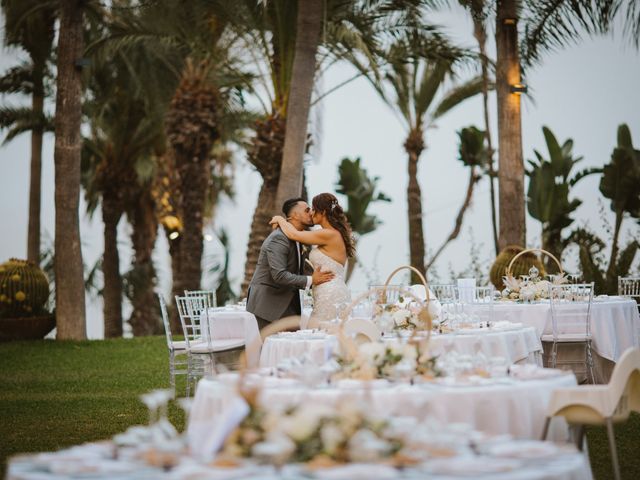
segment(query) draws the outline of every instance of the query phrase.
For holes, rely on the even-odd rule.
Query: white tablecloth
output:
[[[64,479],[127,480],[193,480],[198,479],[221,480],[253,479],[258,480],[302,480],[310,478],[308,472],[298,465],[285,465],[280,473],[276,473],[272,466],[256,464],[233,468],[215,467],[182,454],[177,465],[169,471],[164,471],[158,467],[151,467],[138,460],[112,458],[113,447],[105,442],[81,445],[57,452],[15,457],[8,462],[7,480],[60,480]],[[399,470],[386,465],[353,464],[337,468],[314,471],[312,477],[317,479],[338,480],[425,479],[438,480],[474,479],[483,480],[586,480],[592,478],[586,455],[568,449],[553,455],[517,460],[506,459],[508,463],[516,462],[509,471],[488,473],[493,465],[502,464],[504,469],[505,459],[490,456],[444,458],[427,461],[424,466]],[[435,467],[441,471],[459,471],[459,475],[445,475],[432,473]],[[526,450],[528,443],[521,447]]]
[[[640,346],[640,319],[636,302],[633,300],[610,296],[608,300],[594,299],[591,310],[591,327],[594,349],[602,357],[617,362],[624,351],[631,347]],[[552,325],[550,304],[548,301],[539,303],[528,304],[500,301],[495,303],[493,308],[495,321],[509,321],[523,324],[535,328],[539,336],[552,333]],[[465,306],[465,309],[474,307]]]
[[[465,354],[472,354],[482,353],[487,357],[504,357],[510,364],[518,362],[525,363],[541,363],[542,344],[536,331],[532,326],[507,330],[489,329],[474,331],[461,331],[457,333],[433,334],[429,344],[429,351],[436,356],[452,351]]]
[[[212,339],[244,339],[247,363],[250,368],[258,367],[259,362],[260,351],[262,343],[256,319],[254,315],[239,307],[221,307],[208,310],[209,326],[212,335]]]
[[[504,357],[510,363],[540,363],[542,346],[535,329],[530,327],[507,329],[492,329],[466,330],[459,333],[433,334],[429,346],[430,352],[434,355],[440,355],[450,351],[466,354],[475,354],[480,352],[489,357]],[[334,335],[327,335],[322,338],[308,339],[304,333],[293,332],[285,334],[269,336],[264,342],[260,358],[260,367],[276,367],[282,360],[292,357],[300,358],[306,354],[317,364],[321,365],[329,359],[339,346],[337,339]],[[383,339],[391,341],[397,338],[392,336]]]
[[[553,389],[575,386],[576,380],[574,374],[564,374],[551,378],[532,380],[501,379],[503,383],[496,382],[479,385],[450,385],[431,383],[416,385],[389,383],[383,380],[369,383],[355,380],[343,380],[335,386],[309,389],[291,379],[254,376],[254,380],[262,385],[260,400],[265,407],[291,405],[301,403],[335,404],[341,397],[354,397],[366,401],[374,414],[391,416],[396,415],[422,418],[433,416],[443,423],[456,422],[465,423],[480,431],[492,434],[510,434],[516,438],[527,439],[539,439],[542,432],[549,398]],[[220,420],[219,416],[233,401],[238,378],[236,374],[219,375],[218,380],[203,379],[199,382],[191,412],[188,427],[191,446],[204,445],[213,428]],[[562,439],[567,435],[566,426],[561,418],[553,418],[553,438]]]
[[[277,367],[279,363],[286,359],[294,357],[301,358],[306,355],[317,365],[323,365],[331,356],[333,351],[337,348],[338,342],[336,337],[332,335],[321,334],[315,334],[309,335],[302,332],[282,332],[284,333],[269,336],[265,339],[260,356],[260,367]]]

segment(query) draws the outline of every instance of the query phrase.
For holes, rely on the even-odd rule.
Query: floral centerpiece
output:
[[[526,302],[538,301],[549,298],[549,290],[550,286],[564,284],[568,281],[564,273],[552,276],[552,281],[545,280],[539,277],[539,271],[534,265],[529,271],[529,275],[521,279],[517,279],[511,275],[507,275],[502,278],[506,288],[501,293],[502,299]]]
[[[416,375],[432,378],[441,375],[436,366],[436,358],[429,355],[424,341],[416,341],[410,340],[406,344],[398,341],[390,342],[369,342],[359,345],[343,343],[344,354],[336,359],[341,368],[334,378],[349,378],[367,380],[386,378],[409,377]]]
[[[350,462],[372,462],[385,461],[407,464],[407,459],[398,455],[404,445],[402,438],[391,429],[387,420],[371,416],[365,412],[368,410],[353,402],[344,400],[333,406],[322,404],[302,404],[279,411],[273,410],[266,411],[256,403],[256,394],[252,393],[244,398],[249,405],[249,412],[231,434],[227,437],[216,463],[221,464],[232,464],[243,458],[261,458],[276,464],[283,464],[287,462],[306,462],[311,466],[321,467]]]

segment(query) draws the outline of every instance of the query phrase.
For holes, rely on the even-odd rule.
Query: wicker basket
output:
[[[541,253],[546,255],[555,261],[559,269],[560,275],[564,275],[564,271],[560,262],[554,255],[547,251],[540,248],[533,248],[529,249],[526,249],[520,252],[512,258],[511,262],[510,262],[505,271],[505,276],[513,276],[511,270],[514,263],[517,258],[527,253]]]

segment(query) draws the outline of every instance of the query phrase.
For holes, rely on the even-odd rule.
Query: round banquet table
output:
[[[440,334],[433,334],[429,343],[429,350],[434,356],[453,351],[463,354],[472,354],[482,353],[487,357],[503,357],[510,363],[541,363],[542,345],[535,329],[531,327],[520,327],[509,324],[499,328],[483,329],[462,329],[452,333]],[[324,364],[334,352],[338,353],[339,345],[336,336],[318,332],[303,331],[285,332],[267,337],[263,343],[260,359],[260,367],[277,367],[280,362],[292,357],[300,358],[305,355],[318,365]],[[383,340],[393,341],[399,338],[395,336],[383,337]]]
[[[616,363],[624,351],[630,347],[640,347],[640,318],[636,302],[631,299],[613,296],[607,297],[602,296],[594,298],[591,309],[591,328],[593,340],[593,348],[601,356]],[[550,304],[548,300],[535,303],[526,304],[508,301],[499,301],[494,303],[493,310],[494,321],[507,321],[519,323],[536,328],[539,336],[552,333],[552,325]],[[465,305],[465,311],[473,312],[473,305]]]
[[[476,384],[450,382],[447,377],[440,383],[433,382],[411,385],[405,383],[395,384],[382,380],[367,382],[356,380],[341,380],[334,385],[311,388],[306,387],[294,379],[252,374],[247,380],[260,386],[260,402],[264,407],[276,406],[280,408],[301,403],[336,404],[340,399],[351,398],[364,401],[373,414],[392,416],[413,416],[421,419],[431,416],[444,423],[464,423],[479,431],[490,434],[509,434],[518,439],[540,439],[549,399],[553,389],[576,386],[575,375],[548,369],[536,369],[549,377],[518,380],[510,377],[498,379],[483,379]],[[236,400],[237,373],[220,374],[216,379],[203,379],[199,382],[191,411],[188,429],[191,445],[205,445],[215,425],[219,423]],[[567,428],[562,418],[553,418],[551,434],[554,439],[566,439]]]
[[[127,458],[134,455],[125,453],[123,458],[113,459],[113,446],[106,442],[84,444],[55,452],[18,456],[9,460],[6,478],[10,480],[61,480],[82,479],[107,480],[193,480],[198,479],[221,480],[233,480],[244,478],[259,480],[300,480],[309,479],[310,472],[299,465],[285,465],[279,473],[272,466],[251,464],[232,468],[214,466],[185,455],[179,457],[177,465],[169,470],[147,465],[140,461]],[[407,468],[400,470],[382,464],[351,464],[335,468],[315,470],[311,478],[331,480],[361,480],[404,479],[455,480],[469,479],[471,474],[477,480],[583,480],[592,478],[587,456],[570,448],[561,448],[553,455],[512,459],[489,455],[442,458],[426,461],[420,468]],[[491,472],[491,465],[503,465],[516,462],[505,472]],[[523,453],[533,446],[529,441],[521,445]],[[519,442],[512,442],[517,448]]]
[[[301,330],[294,332],[282,332],[268,337],[264,340],[260,356],[260,367],[276,367],[283,361],[290,358],[301,358],[305,355],[318,365],[324,364],[337,349],[338,342],[337,337],[321,332],[312,332],[308,330]]]

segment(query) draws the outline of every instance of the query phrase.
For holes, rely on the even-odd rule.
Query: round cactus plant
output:
[[[490,270],[490,279],[495,288],[502,291],[505,287],[503,283],[503,277],[510,262],[516,255],[525,249],[516,245],[511,245],[506,247],[499,253]],[[544,277],[546,274],[543,264],[534,252],[530,253],[526,253],[519,257],[514,263],[511,268],[512,275],[517,279],[521,275],[528,275],[532,265],[538,269],[540,277]]]
[[[45,313],[44,307],[49,295],[49,282],[43,271],[32,262],[13,258],[0,265],[0,318],[30,317]]]

